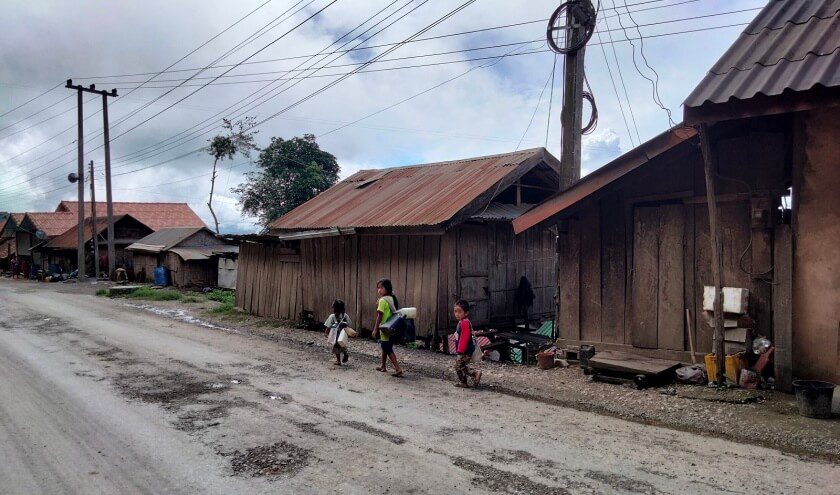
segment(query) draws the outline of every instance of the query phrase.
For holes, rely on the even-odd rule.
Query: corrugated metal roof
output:
[[[134,243],[127,247],[128,250],[135,250],[157,252],[168,250],[201,230],[209,230],[204,227],[178,227],[174,228],[166,228],[158,230]]]
[[[759,95],[772,96],[779,95],[786,91],[807,91],[817,86],[830,87],[840,86],[840,0],[773,0],[761,11],[688,97],[684,104],[687,110],[708,103],[724,103],[731,99],[746,100]]]
[[[523,174],[541,162],[556,164],[556,160],[543,147],[511,153],[446,162],[385,169],[360,171],[271,223],[270,228],[283,230],[320,229],[339,227],[387,227],[436,226],[448,221],[484,193],[496,189],[501,181],[509,176]]]
[[[494,202],[488,205],[485,209],[471,216],[472,219],[481,220],[492,220],[509,221],[518,217],[533,207],[533,204],[526,204],[524,203],[519,205],[498,203]]]
[[[154,230],[175,227],[206,227],[204,223],[187,203],[137,202],[113,202],[114,215],[128,214]],[[76,213],[78,209],[78,201],[61,201],[55,211],[66,211]],[[103,202],[96,202],[97,216],[105,217],[107,213],[107,204]],[[91,202],[85,202],[85,216],[91,215]]]
[[[186,261],[199,260],[205,260],[214,256],[214,253],[219,253],[226,252],[230,253],[234,252],[238,252],[238,246],[213,246],[211,247],[186,247],[182,248],[176,247],[169,250],[174,253]]]
[[[697,132],[694,128],[677,126],[640,145],[586,176],[571,187],[555,195],[513,220],[512,224],[516,235],[553,217],[573,205],[583,200],[665,152],[696,136]]]

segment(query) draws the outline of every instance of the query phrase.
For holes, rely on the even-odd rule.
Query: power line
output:
[[[549,73],[549,75],[539,95],[538,100],[530,119],[528,124],[519,141],[514,151],[518,151],[520,146],[532,124],[538,110],[544,93],[549,84],[552,80],[554,75],[554,70],[552,66],[552,69]]]
[[[745,23],[739,23],[735,24],[731,24],[694,29],[650,35],[646,37],[652,38],[675,35],[709,31],[719,29],[734,27],[741,27],[747,24]],[[625,42],[629,42],[631,39],[626,39],[622,40],[616,40],[609,44]],[[591,43],[592,45],[597,44],[601,45],[609,43],[603,42],[599,43]],[[637,38],[629,37],[632,39],[639,39]],[[3,193],[7,195],[12,193]],[[8,188],[0,188],[1,189],[9,189]]]
[[[551,116],[553,104],[553,96],[555,84],[555,76],[557,64],[557,53],[554,53],[554,57],[552,66],[551,81],[551,88],[549,98],[548,113],[547,118],[545,138],[544,147],[548,149],[549,136],[551,120]]]
[[[60,83],[32,98],[17,106],[0,114],[0,117],[2,117],[17,110],[30,103],[42,97],[60,87],[64,84]]]

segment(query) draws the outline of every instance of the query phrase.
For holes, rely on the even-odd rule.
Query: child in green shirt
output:
[[[387,321],[398,308],[398,302],[396,296],[394,295],[391,280],[382,278],[377,283],[377,293],[379,297],[377,304],[376,315],[376,319],[373,331],[373,339],[379,339],[382,353],[381,356],[381,366],[377,367],[377,371],[383,372],[387,371],[387,361],[389,358],[395,370],[392,376],[397,377],[402,377],[403,373],[393,349],[393,345],[390,341],[390,337],[387,332],[379,328],[382,323]]]

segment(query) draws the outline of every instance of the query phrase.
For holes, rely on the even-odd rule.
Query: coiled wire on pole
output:
[[[587,44],[594,32],[596,23],[596,9],[589,0],[570,0],[561,4],[554,12],[550,18],[547,29],[547,41],[551,49],[559,54],[567,54],[575,52]],[[584,33],[573,44],[569,45],[572,30],[584,29]],[[567,45],[559,46],[553,34],[558,31],[566,32],[564,38]],[[571,24],[567,23],[570,14],[572,19]]]

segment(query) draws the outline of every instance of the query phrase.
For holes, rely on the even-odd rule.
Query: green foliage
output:
[[[181,300],[184,303],[196,303],[203,302],[203,299],[199,297],[198,297],[190,295],[186,296],[183,296]]]
[[[207,312],[214,314],[219,314],[232,313],[236,311],[235,305],[231,302],[225,302],[211,309]]]
[[[215,289],[207,294],[206,295],[206,299],[210,300],[233,305],[235,297],[233,291],[228,291],[217,289]]]
[[[240,203],[244,212],[258,217],[264,226],[337,183],[340,168],[334,155],[320,149],[313,135],[306,134],[302,137],[296,137],[286,140],[277,137],[272,138],[269,146],[261,150],[257,162],[259,170],[246,174],[246,182],[231,190],[240,196]]]
[[[248,131],[254,124],[254,117],[246,117],[245,119],[234,122],[227,119],[223,119],[223,127],[225,133],[216,136],[209,140],[210,143],[205,150],[216,160],[232,159],[236,154],[240,154],[246,157],[250,157],[250,151],[257,149],[254,138],[258,131]]]
[[[136,289],[127,295],[127,297],[132,298],[157,301],[174,301],[182,299],[182,294],[176,291],[170,290],[156,290],[149,287],[141,287]]]
[[[96,296],[100,297],[107,296],[108,294],[108,290],[106,289],[98,289],[95,294]]]

